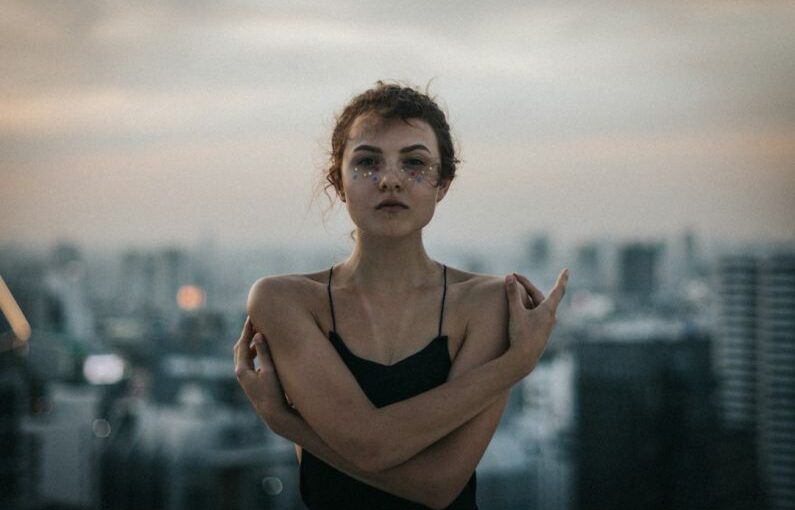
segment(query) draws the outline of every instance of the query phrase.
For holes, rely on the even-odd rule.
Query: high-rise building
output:
[[[539,233],[531,238],[528,243],[528,254],[532,265],[541,267],[545,267],[549,262],[551,255],[551,243],[549,235],[546,233]]]
[[[606,254],[604,248],[600,243],[592,241],[581,244],[576,248],[573,272],[578,276],[571,283],[577,287],[594,291],[603,292],[607,290],[606,273]]]
[[[47,291],[47,296],[51,303],[51,310],[55,311],[52,322],[54,331],[67,334],[79,339],[86,344],[95,341],[94,317],[89,304],[85,278],[85,264],[78,248],[74,245],[66,243],[58,243],[52,251],[49,266],[46,272],[44,280]]]
[[[23,372],[22,362],[16,352],[10,350],[0,351],[0,488],[0,508],[20,508],[29,497],[33,488],[31,476],[35,459],[27,437],[21,429],[21,424],[30,407],[29,384]],[[0,328],[3,324],[2,315],[0,312]],[[1,328],[0,333],[6,333]]]
[[[530,508],[542,508],[550,510],[570,510],[574,508],[575,471],[576,465],[571,442],[574,423],[574,358],[570,352],[549,351],[543,356],[531,374],[516,388],[521,390],[524,402],[521,415],[515,418],[512,428],[525,449],[530,466],[527,484],[531,485],[532,498]]]
[[[48,386],[48,413],[26,419],[22,428],[33,446],[33,454],[36,459],[36,468],[31,471],[35,489],[31,497],[36,503],[35,508],[43,507],[94,508],[98,500],[99,490],[98,482],[99,472],[98,462],[102,438],[106,437],[103,429],[107,427],[107,421],[97,418],[97,406],[101,391],[98,387],[87,385],[66,384],[51,382]]]
[[[631,243],[622,247],[619,252],[619,292],[629,303],[645,305],[649,304],[654,294],[658,289],[658,264],[662,250],[662,246],[658,244]]]
[[[693,327],[667,319],[649,319],[608,322],[594,328],[572,348],[575,356],[576,422],[574,437],[576,464],[576,509],[637,508],[667,510],[702,509],[710,507],[711,482],[709,478],[711,434],[714,424],[711,402],[711,379],[709,367],[709,336]]]
[[[243,510],[253,508],[296,510],[302,508],[299,492],[297,462],[291,443],[271,433],[250,408],[231,408],[212,401],[211,396],[197,387],[177,405],[163,405],[149,401],[138,402],[130,413],[111,423],[112,428],[102,460],[101,508],[111,510],[157,509],[168,510],[191,510],[216,509]]]
[[[755,257],[744,255],[726,255],[717,260],[714,285],[717,295],[717,316],[715,345],[713,351],[713,365],[718,381],[718,402],[721,422],[724,427],[731,430],[752,430],[755,424],[756,396],[756,335],[758,307],[757,302],[758,261]]]
[[[795,508],[795,394],[795,282],[795,255],[791,252],[763,252],[723,255],[718,261],[714,275],[717,293],[716,336],[713,361],[718,383],[718,399],[722,424],[730,441],[726,441],[727,464],[734,462],[735,466],[750,464],[758,477],[768,506],[773,509]],[[724,484],[733,489],[749,476],[738,472],[738,467],[727,470],[734,473]],[[756,490],[750,485],[745,492]]]
[[[130,313],[155,312],[162,318],[169,329],[178,323],[180,311],[177,302],[177,292],[181,286],[191,283],[190,261],[185,251],[173,248],[151,253],[141,252],[132,250],[125,252],[122,256],[121,278],[118,294],[123,311]]]
[[[795,509],[795,253],[770,255],[761,262],[758,280],[757,323],[758,338],[757,351],[757,433],[760,471],[761,479],[771,510]]]

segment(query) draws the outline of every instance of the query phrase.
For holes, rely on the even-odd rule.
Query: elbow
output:
[[[384,448],[373,442],[362,442],[356,448],[357,455],[351,460],[357,468],[364,473],[369,474],[373,474],[381,472],[392,467],[384,454]]]
[[[422,503],[432,509],[436,509],[441,510],[448,507],[452,502],[454,498],[444,498],[432,497],[428,498]]]
[[[357,455],[353,462],[360,470],[368,474],[374,474],[382,472],[394,467],[409,459],[403,455],[400,446],[389,440],[390,438],[377,433],[378,427],[371,427],[369,432],[358,437],[356,448]]]
[[[423,504],[433,509],[444,509],[449,507],[457,497],[461,493],[459,492],[454,493],[447,491],[449,492],[440,492],[436,494],[429,495],[429,496]]]
[[[459,495],[468,481],[468,477],[462,481],[456,478],[450,473],[445,473],[441,469],[434,473],[430,473],[412,489],[412,493],[403,496],[422,505],[435,509],[443,509],[449,507]],[[364,456],[364,449],[362,455],[353,462],[359,470],[368,475],[373,475],[387,470],[394,466],[387,457],[380,455],[371,450],[369,454]]]
[[[423,504],[433,509],[444,509],[449,507],[456,499],[460,494],[463,488],[459,488],[458,490],[452,490],[448,489],[443,489],[434,494],[430,494],[429,496]]]
[[[390,433],[388,428],[384,427],[380,419],[380,414],[376,412],[366,422],[368,426],[359,428],[355,436],[350,438],[356,453],[355,458],[351,459],[355,466],[363,472],[369,474],[376,474],[392,468],[408,459],[402,452],[401,445],[394,441],[394,434]]]
[[[456,499],[461,494],[473,473],[449,472],[450,473],[440,472],[439,476],[433,477],[427,480],[427,484],[422,504],[434,509],[443,509],[449,507]]]

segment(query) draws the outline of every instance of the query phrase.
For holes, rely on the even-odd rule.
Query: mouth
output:
[[[384,209],[391,210],[408,209],[408,206],[399,201],[393,200],[385,200],[376,206],[376,210]]]

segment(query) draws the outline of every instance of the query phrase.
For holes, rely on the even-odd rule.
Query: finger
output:
[[[253,334],[253,325],[249,316],[247,316],[242,330],[241,333],[241,337],[245,337],[250,338]]]
[[[249,318],[248,315],[244,323],[243,329],[239,338],[234,347],[235,356],[237,356],[237,352],[241,345],[246,345],[248,348],[251,335],[253,332],[253,327]]]
[[[547,299],[547,303],[554,315],[560,302],[565,294],[565,289],[568,281],[569,273],[567,268],[560,273],[554,286],[550,292]]]
[[[533,309],[535,305],[531,297],[527,291],[522,289],[521,294],[523,306],[527,309]]]
[[[254,367],[254,363],[252,358],[249,354],[249,349],[247,344],[243,343],[246,338],[242,337],[241,338],[236,345],[235,350],[235,368],[239,378],[247,370],[253,371]]]
[[[516,277],[519,282],[523,285],[529,294],[533,301],[535,305],[537,305],[544,301],[545,297],[543,293],[528,279],[521,274],[513,273]]]
[[[524,289],[517,281],[515,277],[511,274],[506,276],[505,281],[506,296],[508,301],[509,309],[509,313],[514,316],[518,316],[520,314],[525,312],[526,308],[522,300],[522,295],[526,293]]]
[[[281,389],[281,383],[279,380],[267,342],[261,334],[257,334],[255,341],[255,347],[259,361],[260,369],[269,371],[271,374],[276,375],[276,381]]]
[[[532,298],[522,284],[517,279],[517,283],[520,290],[519,294],[520,294],[523,306],[527,309],[531,309],[535,307]],[[516,276],[514,273],[514,277]]]
[[[272,368],[273,365],[268,346],[262,339],[262,335],[259,333],[257,333],[254,338],[254,345],[259,363],[261,368]]]

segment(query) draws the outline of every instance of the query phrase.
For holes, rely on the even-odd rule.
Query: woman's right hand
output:
[[[569,275],[568,269],[564,269],[558,277],[554,286],[546,298],[526,277],[514,273],[506,276],[505,285],[509,308],[509,327],[510,349],[519,355],[528,374],[533,369],[544,350],[556,321],[556,314],[558,306],[564,295]]]
[[[234,350],[236,375],[239,383],[258,415],[273,429],[280,413],[290,412],[290,408],[271,357],[267,342],[262,333],[254,331],[250,318],[247,317],[241,336],[235,346]],[[254,363],[255,356],[259,362],[259,368],[255,368]]]

